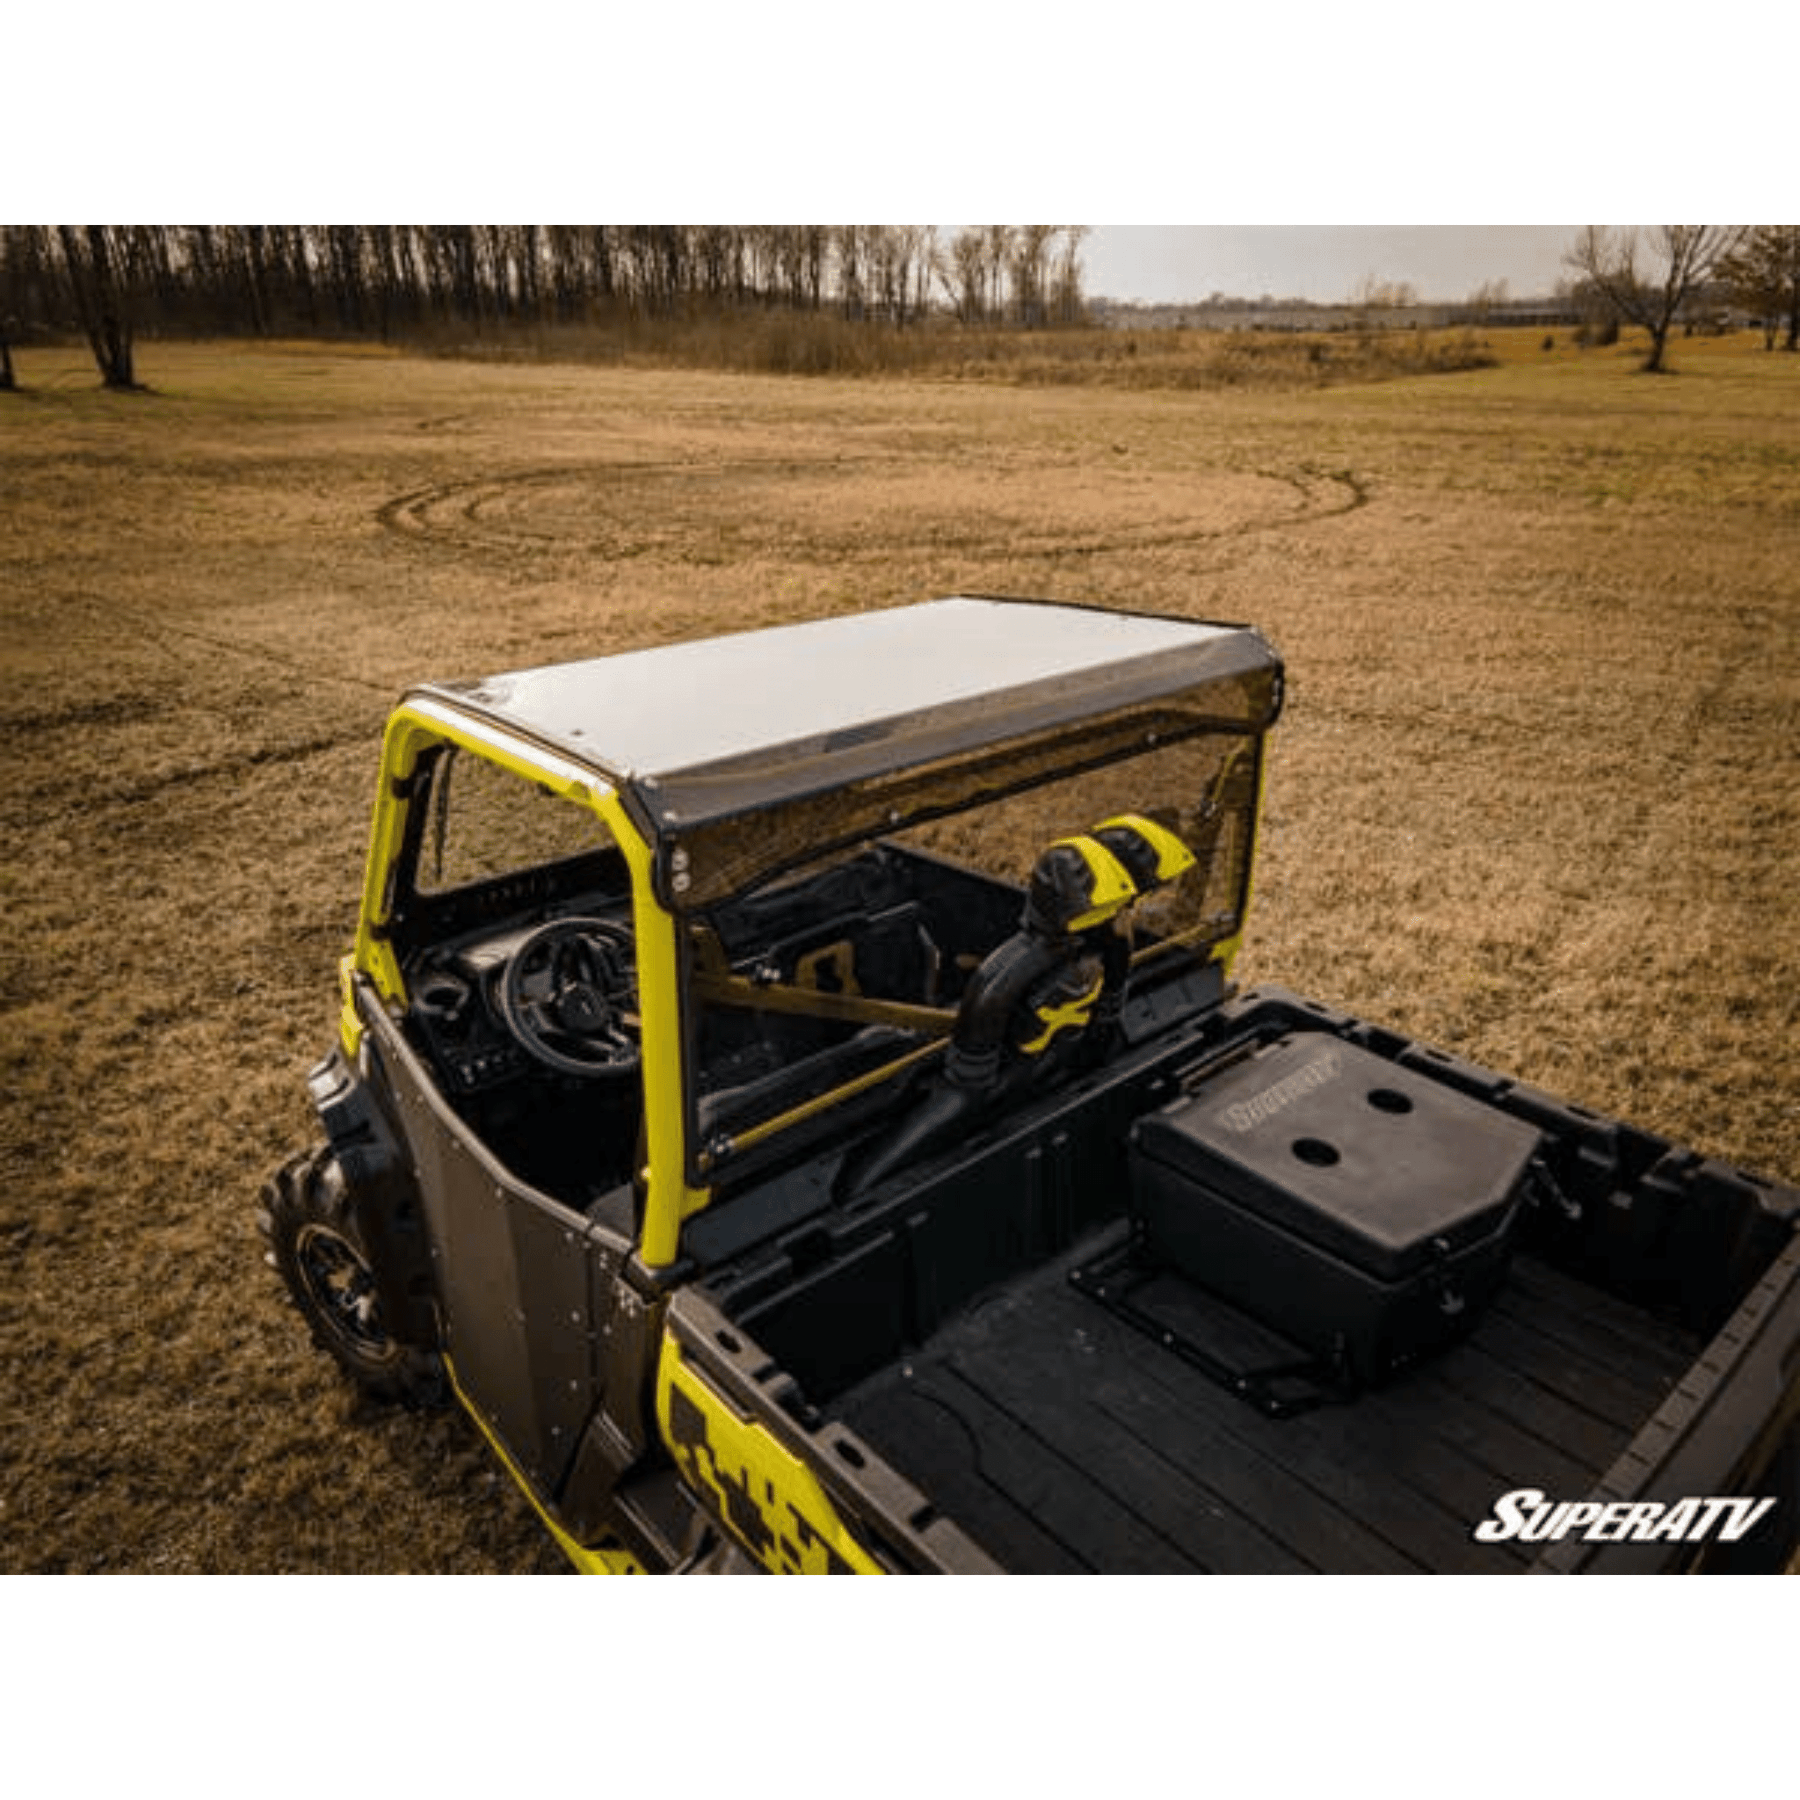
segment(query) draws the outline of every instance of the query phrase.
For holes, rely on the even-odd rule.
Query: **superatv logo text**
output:
[[[1299,1099],[1334,1080],[1342,1067],[1342,1058],[1334,1048],[1326,1048],[1303,1064],[1291,1074],[1258,1093],[1222,1109],[1219,1118],[1232,1131],[1240,1135],[1248,1133]]]
[[[1535,1488],[1509,1491],[1497,1500],[1489,1517],[1475,1527],[1472,1536],[1480,1542],[1553,1542],[1573,1537],[1592,1542],[1698,1542],[1713,1536],[1724,1543],[1742,1539],[1775,1504],[1774,1498],[1698,1497],[1670,1502],[1553,1502]]]

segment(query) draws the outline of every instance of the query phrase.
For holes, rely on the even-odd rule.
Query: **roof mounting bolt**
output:
[[[677,846],[671,851],[670,862],[671,869],[678,874],[685,872],[690,868],[690,856],[688,850],[682,846]]]

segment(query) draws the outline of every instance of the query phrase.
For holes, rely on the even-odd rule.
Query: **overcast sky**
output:
[[[847,36],[841,0],[693,0],[677,9],[552,6],[532,11],[532,29],[450,32],[424,0],[312,0],[303,32],[280,10],[234,13],[227,32],[212,0],[161,0],[149,31],[141,3],[89,0],[81,7],[12,8],[4,44],[13,81],[0,108],[0,212],[10,222],[747,221],[1077,220],[1095,227],[1082,252],[1088,292],[1125,299],[1200,300],[1215,291],[1342,301],[1366,278],[1411,284],[1425,300],[1457,300],[1493,280],[1526,297],[1553,287],[1576,226],[1357,226],[1355,220],[1791,218],[1794,50],[1793,5],[1706,35],[1630,27],[1616,8],[1545,0],[1497,13],[1450,15],[1434,0],[1285,0],[1279,12],[1195,7],[1127,20],[1075,15],[1056,29],[1025,7],[922,0],[870,20],[866,40]],[[1145,225],[1184,215],[1235,220],[1221,227]]]
[[[1482,285],[1503,280],[1514,297],[1532,297],[1550,292],[1565,272],[1560,261],[1578,229],[1571,226],[1096,226],[1081,247],[1086,291],[1092,297],[1150,301],[1198,301],[1215,292],[1251,298],[1267,295],[1331,302],[1346,300],[1367,280],[1410,284],[1423,301],[1461,300]]]

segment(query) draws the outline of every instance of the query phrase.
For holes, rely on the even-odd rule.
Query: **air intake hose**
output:
[[[941,1077],[891,1137],[850,1158],[838,1178],[841,1193],[859,1194],[965,1127],[1002,1088],[1009,1057],[1047,1050],[1061,1030],[1083,1030],[1098,1005],[1104,1018],[1108,1001],[1115,1003],[1129,959],[1129,946],[1109,929],[1102,949],[1085,935],[1108,923],[1138,894],[1138,885],[1114,852],[1092,836],[1078,836],[1049,845],[1033,867],[1018,931],[988,954],[965,986]],[[1032,1028],[1024,1042],[1011,1036],[1022,1017]]]

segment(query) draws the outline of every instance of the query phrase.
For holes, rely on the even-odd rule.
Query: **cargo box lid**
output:
[[[1528,1124],[1324,1032],[1301,1032],[1276,1041],[1135,1126],[1136,1153],[1178,1171],[1200,1186],[1384,1280],[1400,1279],[1447,1251],[1453,1252],[1497,1229],[1518,1197],[1541,1135]]]

